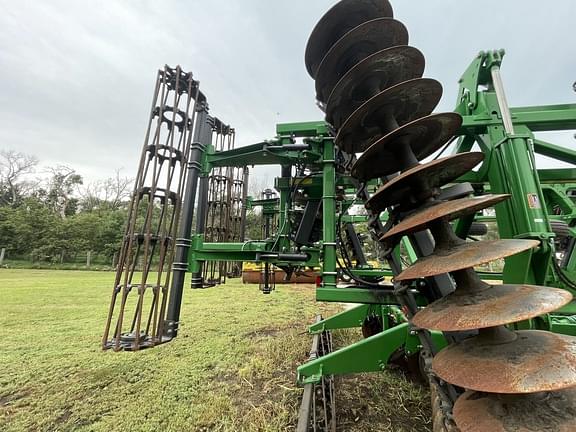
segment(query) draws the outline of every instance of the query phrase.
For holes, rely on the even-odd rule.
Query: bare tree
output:
[[[110,205],[114,209],[119,208],[122,202],[130,198],[133,183],[133,179],[128,177],[124,177],[120,175],[120,170],[117,169],[114,176],[104,181],[104,191],[105,193],[104,198]]]
[[[121,207],[122,203],[127,200],[130,196],[133,183],[133,179],[122,176],[118,168],[113,176],[105,180],[95,181],[88,184],[79,191],[82,197],[82,206],[84,210],[93,210],[98,207],[104,205],[108,208],[115,210]]]
[[[12,205],[16,204],[21,196],[27,192],[30,188],[31,183],[23,180],[24,176],[33,172],[38,163],[37,157],[33,156],[11,150],[0,150],[0,199],[2,204]]]

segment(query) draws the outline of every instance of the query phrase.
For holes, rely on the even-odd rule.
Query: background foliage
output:
[[[0,150],[0,249],[5,248],[6,252],[5,262],[12,267],[37,267],[80,268],[86,266],[88,251],[91,257],[90,264],[105,268],[113,267],[122,241],[129,202],[134,180],[121,175],[119,171],[111,178],[85,183],[83,176],[71,168],[63,165],[40,170],[38,160],[33,156],[11,150]],[[261,234],[261,215],[254,210],[247,213],[247,226],[246,235],[248,239],[259,239]]]

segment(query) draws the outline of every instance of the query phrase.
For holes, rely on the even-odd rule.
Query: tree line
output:
[[[0,150],[0,247],[5,249],[7,259],[60,263],[84,260],[88,252],[101,263],[113,264],[114,257],[121,244],[128,203],[132,186],[132,179],[122,176],[118,170],[115,176],[104,180],[85,183],[83,177],[70,167],[61,165],[45,169],[38,173],[38,159],[33,156],[11,150]]]
[[[63,165],[40,169],[37,157],[11,150],[0,150],[0,250],[4,249],[6,260],[21,261],[44,264],[86,263],[88,254],[92,264],[114,266],[123,238],[129,203],[134,181],[117,171],[113,177],[97,181],[85,182],[83,176],[71,168]],[[246,238],[254,240],[262,237],[262,218],[259,210],[248,210],[246,224]]]

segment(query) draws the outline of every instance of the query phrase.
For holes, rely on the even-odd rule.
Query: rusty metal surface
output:
[[[474,214],[479,211],[493,206],[509,198],[509,194],[499,194],[497,195],[489,195],[468,197],[455,200],[442,202],[419,211],[410,216],[394,227],[381,237],[381,241],[423,230],[432,221],[439,219],[454,220],[466,215]]]
[[[393,11],[389,2],[385,0],[343,0],[336,4],[327,12],[323,16],[313,29],[308,41],[305,54],[305,61],[306,67],[310,75],[315,78],[318,67],[320,63],[330,48],[346,33],[364,22],[383,17],[393,17]]]
[[[440,378],[452,384],[471,390],[494,393],[516,394],[558,390],[576,386],[576,338],[569,336],[534,330],[516,331],[517,338],[509,343],[495,343],[487,338],[480,336],[468,339],[458,344],[451,345],[441,351],[434,357],[432,369]]]
[[[286,280],[286,273],[282,270],[276,269],[277,276],[275,279],[275,284],[315,284],[318,273],[313,271],[308,271],[297,274],[293,274],[290,280]],[[245,271],[242,272],[242,282],[248,284],[258,284],[263,282],[263,272],[260,270]]]
[[[576,388],[552,392],[545,392],[528,395],[503,395],[472,392],[466,392],[456,401],[453,412],[455,421],[461,432],[533,432],[537,431],[556,432],[576,432]]]
[[[402,165],[396,156],[400,147],[408,144],[418,160],[422,160],[439,149],[455,134],[462,124],[462,117],[456,113],[440,113],[417,119],[400,127],[377,141],[368,148],[364,152],[352,168],[351,175],[362,181],[383,177],[403,170]],[[355,153],[365,150],[352,142],[348,147],[341,147],[346,151]]]
[[[395,85],[381,92],[369,100],[352,113],[353,104],[345,105],[335,113],[336,114],[330,123],[336,128],[340,128],[339,132],[335,139],[336,145],[343,147],[350,147],[367,148],[374,142],[397,128],[416,119],[430,115],[440,100],[443,91],[442,86],[438,81],[426,78],[418,78]]]
[[[405,27],[402,23],[391,18],[380,18],[362,24],[348,32],[332,46],[320,63],[316,75],[316,82],[321,94],[328,97],[337,83],[353,66],[372,54],[388,48],[407,44],[409,36]]]
[[[322,95],[320,85],[316,82],[317,99],[326,102],[327,112],[334,112],[342,107],[349,105],[358,107],[378,93],[392,86],[405,81],[421,77],[424,71],[425,61],[423,54],[417,49],[409,46],[398,46],[383,50],[369,56],[351,68],[334,87],[330,95]]]
[[[439,159],[411,168],[382,186],[376,192],[366,203],[367,208],[374,211],[383,211],[388,207],[402,203],[403,207],[409,208],[420,205],[434,192],[439,193],[434,190],[447,184],[468,172],[485,158],[482,152],[471,152],[453,155]],[[359,161],[354,168],[358,170],[368,169],[363,166],[367,164],[367,160]]]
[[[449,250],[435,250],[433,254],[418,260],[395,278],[397,281],[410,280],[433,276],[454,271],[473,267],[523,252],[536,247],[541,243],[537,240],[511,239],[505,239],[503,240],[497,240],[470,242],[454,247]]]
[[[571,301],[572,296],[567,290],[529,285],[485,285],[485,289],[473,292],[457,287],[455,292],[433,303],[416,314],[411,321],[418,327],[432,330],[447,331],[462,331],[497,326],[520,321],[538,316],[558,309]]]
[[[191,146],[189,142],[199,126],[194,113],[198,103],[206,99],[199,89],[199,83],[194,80],[191,72],[185,72],[178,66],[172,69],[167,65],[158,72],[148,126],[131,200],[128,206],[128,218],[118,259],[110,304],[102,341],[102,349],[125,350],[136,350],[153,346],[171,339],[164,334],[167,305],[174,276],[173,265],[178,245],[179,222],[181,218],[182,198],[185,193],[186,178]]]

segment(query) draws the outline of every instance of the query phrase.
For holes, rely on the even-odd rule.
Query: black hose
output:
[[[552,257],[553,265],[555,271],[557,275],[560,279],[563,282],[569,287],[574,290],[576,290],[576,282],[572,281],[564,272],[564,271],[560,266],[557,261],[555,257]]]

